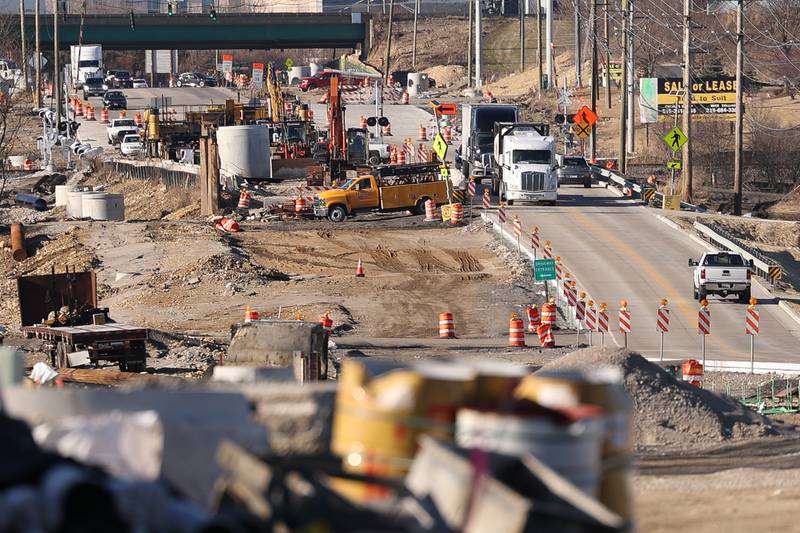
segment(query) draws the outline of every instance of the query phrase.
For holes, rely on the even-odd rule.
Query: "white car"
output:
[[[129,134],[124,136],[120,145],[120,150],[122,155],[134,157],[140,155],[143,151],[143,146],[139,135]]]
[[[147,88],[149,87],[147,81],[144,79],[141,78],[137,79],[133,79],[132,84],[132,88]]]

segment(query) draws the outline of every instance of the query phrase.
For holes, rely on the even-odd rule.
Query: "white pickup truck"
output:
[[[121,142],[124,136],[130,134],[137,134],[139,130],[135,123],[134,119],[128,118],[118,118],[112,120],[110,124],[107,128],[107,136],[108,144],[111,144],[115,145]]]
[[[731,294],[737,294],[740,303],[747,303],[751,296],[751,264],[744,259],[740,254],[726,251],[706,253],[697,261],[689,259],[688,265],[694,267],[693,282],[694,300],[703,300],[710,294],[720,295],[724,298]]]

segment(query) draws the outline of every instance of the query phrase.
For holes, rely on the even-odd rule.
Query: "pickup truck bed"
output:
[[[718,295],[724,297],[733,294],[737,295],[741,303],[745,303],[751,298],[751,272],[750,265],[738,254],[726,252],[705,253],[697,263],[690,259],[689,264],[696,267],[693,275],[694,299],[702,300],[711,294]]]

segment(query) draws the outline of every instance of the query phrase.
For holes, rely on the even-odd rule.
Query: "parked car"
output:
[[[142,153],[143,147],[140,136],[138,134],[126,134],[122,139],[120,146],[120,151],[122,155],[131,156],[137,156]]]
[[[363,78],[356,76],[349,76],[345,73],[341,73],[329,70],[323,70],[315,75],[306,77],[301,77],[298,86],[302,91],[307,91],[330,86],[330,80],[334,75],[338,75],[343,84],[357,84],[361,82]]]
[[[751,297],[751,291],[752,263],[745,260],[740,254],[726,251],[705,253],[698,262],[690,258],[687,264],[691,267],[695,267],[693,273],[693,288],[695,300],[703,300],[710,294],[720,295],[724,298],[730,294],[736,294],[740,303],[747,303]]]
[[[108,71],[106,82],[109,88],[133,88],[133,81],[130,72],[123,70]]]
[[[103,99],[103,105],[108,109],[127,109],[127,101],[125,96],[122,91],[116,90],[109,90],[104,93]]]
[[[146,80],[142,78],[135,78],[137,79],[133,79],[132,86],[134,88],[148,88],[149,86]]]
[[[87,78],[82,87],[83,99],[87,101],[89,97],[96,96],[103,96],[108,88],[103,79],[98,77],[99,78]]]
[[[186,73],[182,73],[178,78],[175,83],[177,87],[181,87],[185,86],[192,87],[216,86],[216,81],[213,77],[205,75],[201,73],[193,72]]]
[[[559,164],[557,174],[559,185],[572,183],[575,184],[582,184],[586,188],[590,188],[592,184],[592,171],[584,157],[580,156],[572,156],[558,155]]]

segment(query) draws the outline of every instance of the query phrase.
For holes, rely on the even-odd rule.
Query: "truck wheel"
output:
[[[739,294],[739,303],[743,303],[744,304],[749,303],[749,301],[751,297],[751,289],[747,289],[747,290],[740,293]]]
[[[697,290],[698,289],[693,286],[693,299],[695,300],[699,300],[699,295]]]
[[[329,220],[333,222],[341,222],[345,220],[347,216],[347,212],[345,208],[341,205],[337,205],[330,208],[328,215]]]
[[[423,215],[426,213],[425,204],[428,199],[428,198],[424,197],[419,199],[415,206],[414,213],[418,215]]]
[[[698,300],[703,300],[707,298],[707,291],[703,290],[705,289],[700,288],[699,290],[698,288]]]
[[[462,164],[461,171],[462,169],[462,174],[464,175],[465,179],[469,180],[469,175],[470,177],[469,170],[470,172],[469,164],[467,161],[463,161]]]
[[[585,187],[583,188],[591,188],[591,180],[584,182],[583,186]]]
[[[177,80],[175,84],[177,88],[182,86],[182,83],[179,79],[178,82]]]
[[[382,161],[379,152],[375,151],[370,151],[369,154],[368,160],[368,164],[373,165],[377,165],[381,164]]]

